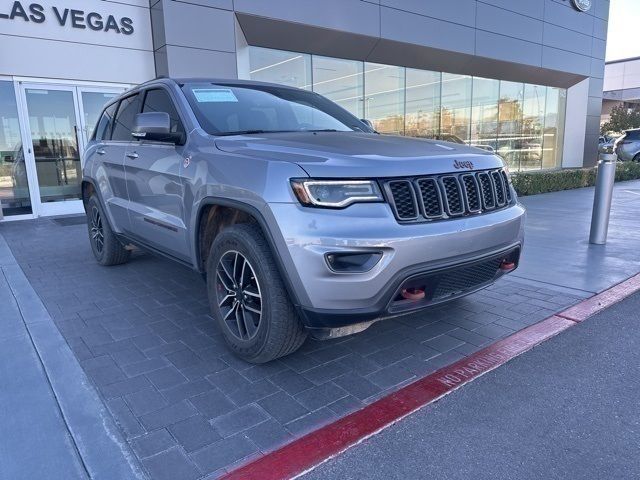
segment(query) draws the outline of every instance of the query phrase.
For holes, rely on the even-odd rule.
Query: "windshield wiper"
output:
[[[217,133],[214,135],[221,136],[244,135],[254,134],[273,133],[282,133],[293,132],[293,130],[270,130],[255,129],[251,130],[242,130],[238,131],[226,132]]]
[[[334,129],[317,129],[289,130],[272,130],[255,129],[251,130],[243,130],[228,132],[223,132],[217,133],[214,135],[221,136],[246,135],[254,134],[275,133],[294,133],[309,132],[313,133],[320,132],[337,132],[340,130]]]

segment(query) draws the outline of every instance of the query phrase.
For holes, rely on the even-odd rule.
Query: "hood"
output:
[[[290,133],[275,133],[260,135],[242,135],[216,138],[215,143],[218,149],[226,152],[256,157],[263,159],[296,163],[312,177],[333,178],[396,177],[455,172],[461,170],[455,168],[454,163],[471,162],[474,170],[502,167],[502,161],[499,157],[483,150],[456,143],[407,137],[369,134],[358,132],[294,132]]]

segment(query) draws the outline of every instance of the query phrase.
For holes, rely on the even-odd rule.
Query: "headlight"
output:
[[[367,202],[381,202],[384,200],[381,192],[376,182],[371,180],[301,180],[291,180],[293,190],[299,200],[303,205],[330,208],[344,208],[354,203]]]

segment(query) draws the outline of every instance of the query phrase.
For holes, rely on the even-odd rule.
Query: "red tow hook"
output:
[[[500,266],[500,270],[507,272],[515,269],[516,265],[514,262],[509,262],[505,260],[503,260]]]
[[[401,296],[405,299],[415,301],[423,299],[425,296],[425,291],[421,289],[415,288],[406,288],[401,291]]]

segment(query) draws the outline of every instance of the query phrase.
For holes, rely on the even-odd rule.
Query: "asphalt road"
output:
[[[572,328],[380,433],[307,474],[304,479],[511,479],[640,479],[640,294],[637,294]]]

